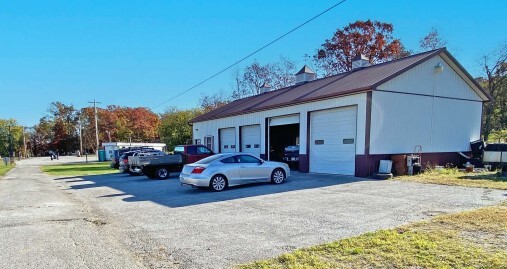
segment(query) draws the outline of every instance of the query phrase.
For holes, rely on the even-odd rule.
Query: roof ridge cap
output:
[[[397,59],[395,59],[379,63],[352,70],[348,71],[347,72],[352,72],[380,66],[391,63],[396,62],[423,55],[424,54],[433,55],[433,53],[440,52],[445,50],[445,47],[441,47],[443,48],[436,49],[418,53],[401,58]],[[345,73],[344,71],[342,74]]]

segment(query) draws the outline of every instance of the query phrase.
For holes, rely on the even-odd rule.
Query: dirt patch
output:
[[[422,213],[424,214],[424,215],[432,217],[445,214],[448,212],[440,211],[426,211]]]
[[[59,219],[49,220],[49,222],[70,222],[82,220],[78,218],[65,218],[63,219]]]
[[[83,220],[84,220],[91,223],[96,225],[99,226],[106,225],[107,223],[101,220],[97,219],[84,218]]]

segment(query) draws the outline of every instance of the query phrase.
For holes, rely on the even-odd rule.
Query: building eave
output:
[[[457,72],[459,76],[463,75],[462,77],[466,83],[476,91],[484,102],[490,102],[493,98],[477,81],[476,79],[472,77],[468,71],[458,62],[454,56],[452,56],[445,48],[442,52],[445,57],[441,57],[446,61],[446,57],[458,68],[460,72]],[[461,72],[462,74],[459,73]],[[483,96],[480,95],[482,94]]]
[[[198,120],[194,121],[194,120],[189,121],[191,124],[200,122],[204,122],[212,120],[221,119],[236,116],[243,115],[276,109],[279,108],[288,107],[313,102],[331,99],[354,95],[361,94],[371,91],[371,87],[367,87],[362,89],[356,89],[345,92],[338,94],[332,94],[325,96],[320,96],[316,98],[312,98],[299,101],[295,102],[288,102],[281,104],[255,109],[227,114],[221,114],[220,116],[212,117],[202,120]]]

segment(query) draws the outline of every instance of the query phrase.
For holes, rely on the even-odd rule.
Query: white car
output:
[[[271,182],[275,184],[282,184],[290,174],[290,170],[287,164],[279,162],[265,161],[250,154],[246,153],[223,153],[208,157],[194,163],[188,164],[184,166],[180,175],[180,180],[183,185],[188,185],[196,187],[209,187],[215,191],[221,191],[228,187],[244,184],[248,184],[258,182]]]

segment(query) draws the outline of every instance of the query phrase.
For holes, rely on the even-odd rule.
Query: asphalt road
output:
[[[38,167],[51,161],[45,158],[21,161],[16,168],[0,181],[0,268],[224,268],[251,261],[272,257],[296,249],[384,228],[388,228],[440,214],[495,204],[507,198],[507,192],[482,189],[421,184],[392,181],[374,181],[342,176],[317,175],[296,173],[283,185],[262,184],[232,188],[221,193],[181,186],[176,175],[164,181],[118,174],[101,176],[54,178],[42,174]],[[67,159],[63,156],[59,162],[76,161],[75,157]]]

